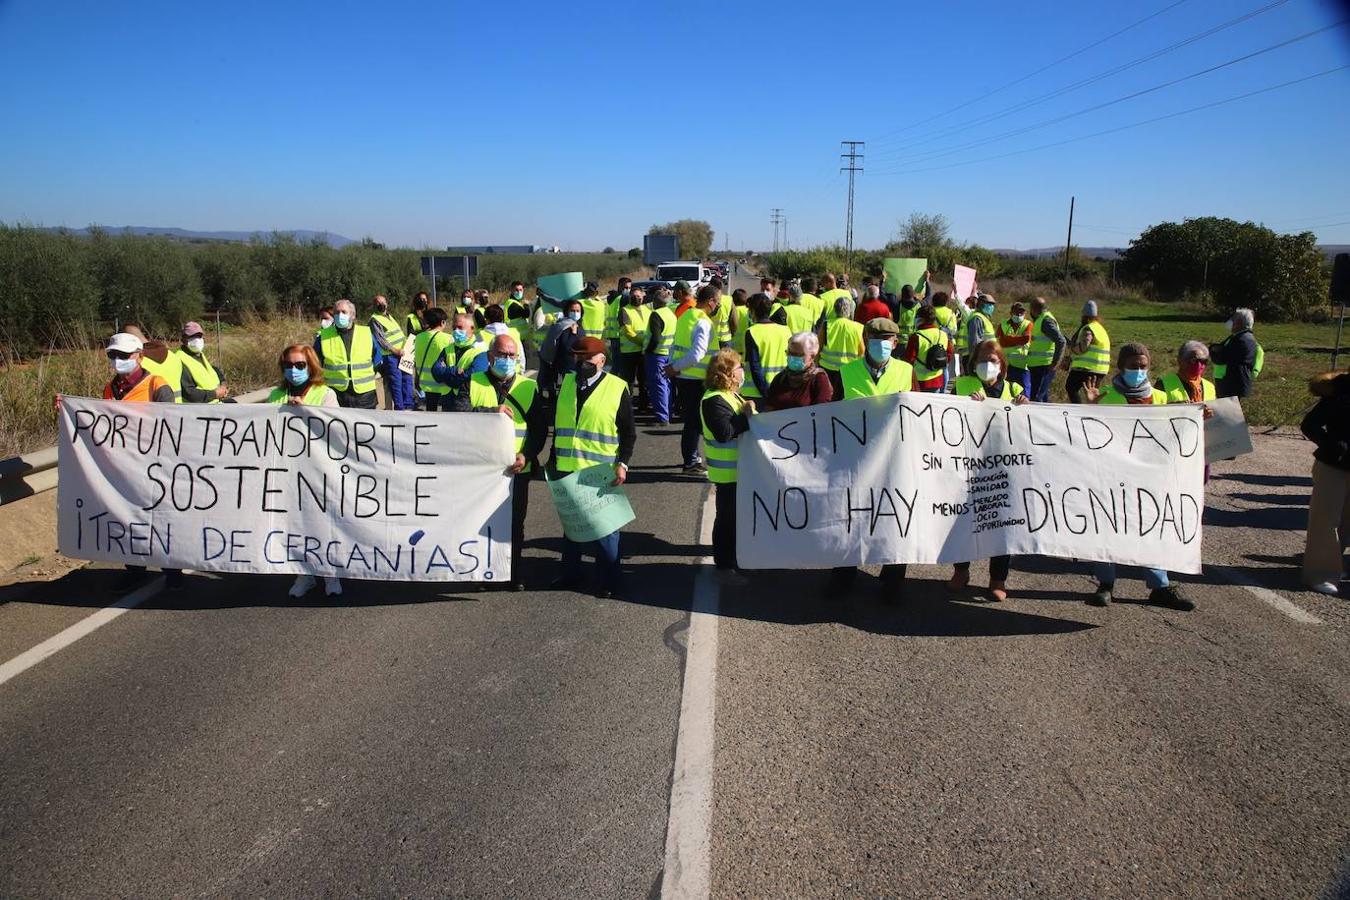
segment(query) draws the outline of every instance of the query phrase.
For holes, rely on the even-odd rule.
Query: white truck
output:
[[[706,284],[713,274],[713,270],[696,261],[672,261],[658,265],[654,280],[665,283],[669,287],[673,287],[676,282],[683,281],[687,283],[692,290],[697,290],[701,285]]]

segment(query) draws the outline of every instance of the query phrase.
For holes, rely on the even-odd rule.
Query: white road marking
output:
[[[0,685],[5,683],[30,668],[145,602],[162,588],[164,579],[161,575],[138,589],[128,594],[119,601],[92,614],[12,659],[0,665]]]
[[[662,897],[684,900],[702,900],[710,895],[710,831],[712,810],[718,623],[720,593],[711,557],[702,557],[695,581],[686,650],[683,686],[668,823]],[[700,535],[703,545],[710,545],[714,510],[714,493],[710,489],[701,511]]]
[[[1254,579],[1241,572],[1226,566],[1212,564],[1207,566],[1208,570],[1232,584],[1243,588],[1261,600],[1293,620],[1303,624],[1317,625],[1324,624],[1322,619],[1306,611],[1278,593],[1263,586]]]

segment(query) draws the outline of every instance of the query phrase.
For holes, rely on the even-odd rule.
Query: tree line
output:
[[[52,345],[80,327],[91,334],[116,322],[136,322],[154,334],[173,334],[183,322],[219,311],[231,318],[311,313],[346,296],[361,303],[378,293],[387,296],[395,309],[409,306],[415,293],[431,287],[421,273],[420,257],[437,251],[385,247],[370,240],[337,249],[322,241],[299,241],[286,233],[261,236],[248,243],[219,242],[195,243],[92,229],[88,237],[66,232],[0,224],[0,348],[19,354]],[[530,284],[543,275],[580,270],[590,279],[610,280],[633,269],[638,263],[625,253],[583,254],[480,255],[478,273],[471,286],[501,292],[516,278]],[[440,278],[438,290],[459,292],[463,280]]]

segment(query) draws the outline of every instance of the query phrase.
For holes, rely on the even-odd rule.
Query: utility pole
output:
[[[787,234],[787,229],[788,219],[785,214],[781,216],[782,228],[782,240],[783,250],[785,251],[789,249],[789,244]]]
[[[846,230],[846,259],[845,272],[851,268],[851,257],[853,242],[854,186],[855,174],[864,171],[857,163],[864,155],[857,152],[859,147],[864,147],[866,142],[858,141],[842,141],[840,145],[848,147],[848,152],[840,154],[841,158],[848,161],[848,166],[840,168],[840,172],[848,172],[848,196]]]
[[[1069,275],[1070,255],[1072,240],[1072,231],[1075,197],[1071,197],[1071,202],[1069,214],[1068,231],[1068,235],[1066,240],[1065,259],[1065,270],[1064,277],[1067,282]]]
[[[783,221],[781,208],[773,208],[771,211],[771,223],[774,229],[773,244],[773,252],[779,252],[779,224]]]

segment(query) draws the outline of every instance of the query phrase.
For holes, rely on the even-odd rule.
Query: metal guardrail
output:
[[[0,506],[54,489],[58,484],[57,448],[53,446],[20,456],[0,460]],[[264,401],[272,388],[265,388],[243,394],[236,398],[237,402],[256,403]]]

